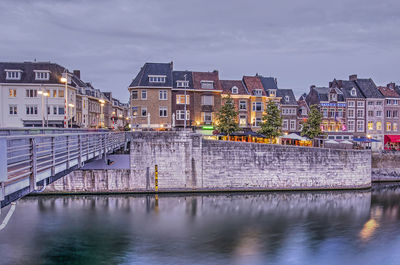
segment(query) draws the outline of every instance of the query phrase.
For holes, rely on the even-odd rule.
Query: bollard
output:
[[[155,165],[155,191],[158,192],[158,167],[159,166]]]

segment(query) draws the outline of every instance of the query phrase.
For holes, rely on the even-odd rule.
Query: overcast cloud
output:
[[[242,75],[260,74],[277,77],[279,88],[293,88],[296,95],[307,92],[311,84],[326,86],[334,78],[347,79],[350,74],[357,74],[361,77],[372,77],[378,85],[384,85],[391,81],[400,82],[400,77],[397,64],[400,57],[400,0],[338,0],[334,1],[314,0],[291,1],[221,0],[157,0],[63,0],[0,0],[0,61],[53,61],[65,66],[70,70],[80,69],[82,79],[105,91],[110,91],[124,102],[128,101],[127,87],[145,62],[174,62],[174,69],[205,71],[220,70],[220,79],[241,79]]]

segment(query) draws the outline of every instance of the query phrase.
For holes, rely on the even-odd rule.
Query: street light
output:
[[[100,104],[101,108],[100,110],[101,110],[100,118],[101,122],[100,120],[100,126],[103,127],[104,125],[104,118],[103,109],[105,102],[105,100],[101,99],[99,99]]]
[[[37,94],[42,95],[42,127],[44,127],[44,118],[45,120],[44,113],[45,109],[44,102],[44,97],[47,97],[49,96],[49,93],[43,91],[43,89],[37,92],[39,93]],[[47,108],[47,98],[46,99],[46,110]],[[46,111],[47,113],[47,110]]]
[[[60,79],[60,80],[61,83],[65,83],[65,88],[64,95],[65,105],[64,122],[64,128],[68,128],[68,118],[67,120],[68,114],[68,73],[66,69],[65,69],[63,73],[63,75]]]

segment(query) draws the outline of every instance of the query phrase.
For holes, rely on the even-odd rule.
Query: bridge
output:
[[[1,129],[0,134],[5,136],[0,136],[0,204],[1,208],[22,197],[30,193],[43,190],[47,185],[68,174],[72,171],[82,167],[84,164],[101,157],[106,158],[106,155],[112,153],[118,149],[127,148],[129,139],[126,132],[100,132],[73,130],[47,130],[43,129],[37,130],[15,130]]]

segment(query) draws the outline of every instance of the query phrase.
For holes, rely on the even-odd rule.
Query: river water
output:
[[[52,196],[28,197],[19,201],[15,212],[6,228],[0,232],[0,264],[210,264],[378,264],[383,265],[400,264],[400,184],[381,184],[368,191],[298,192],[238,193],[183,195],[136,196],[132,195],[104,196]],[[2,211],[1,218],[7,213],[7,209]]]

